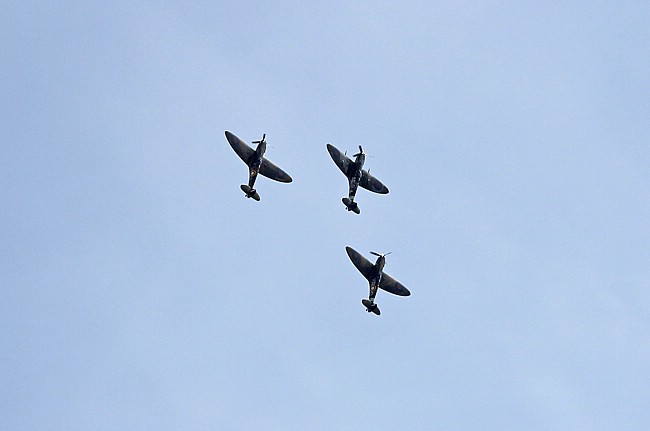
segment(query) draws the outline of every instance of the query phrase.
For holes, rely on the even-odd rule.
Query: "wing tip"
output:
[[[236,135],[231,132],[226,130],[224,133],[227,140],[231,145],[236,145],[239,140]]]

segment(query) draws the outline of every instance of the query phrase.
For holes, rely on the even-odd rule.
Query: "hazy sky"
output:
[[[196,2],[9,2],[0,16],[0,162],[1,236],[0,284],[0,428],[8,430],[333,430],[646,430],[650,421],[650,9],[647,2],[608,1]],[[226,142],[225,129],[249,142],[267,134],[267,157],[294,177],[291,185],[258,178],[259,203],[245,198],[238,186],[247,180],[247,169]],[[361,144],[369,155],[365,166],[391,189],[388,195],[358,192],[359,216],[346,212],[340,200],[347,192],[346,181],[328,155],[327,142],[350,154]],[[413,292],[407,299],[379,291],[380,317],[366,313],[359,300],[368,296],[367,283],[346,256],[346,244],[365,254],[391,251],[385,270]]]

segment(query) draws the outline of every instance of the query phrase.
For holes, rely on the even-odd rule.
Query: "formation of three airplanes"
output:
[[[227,130],[225,135],[231,147],[249,168],[249,182],[240,186],[246,197],[259,201],[261,197],[254,187],[258,174],[273,180],[286,183],[292,182],[292,178],[288,174],[264,157],[267,145],[264,134],[261,140],[251,142],[258,145],[255,150],[239,138]],[[346,247],[346,251],[353,264],[362,273],[369,283],[369,299],[362,299],[362,304],[366,307],[366,311],[380,315],[380,311],[374,300],[379,288],[399,296],[410,296],[410,291],[399,282],[383,271],[385,263],[385,256],[390,253],[382,254],[370,252],[377,257],[376,263],[372,263],[351,247]],[[389,191],[387,187],[363,169],[365,155],[360,145],[358,154],[353,155],[354,161],[349,158],[332,145],[327,143],[327,148],[334,162],[348,179],[349,185],[348,197],[344,197],[342,200],[347,210],[359,214],[360,210],[357,204],[354,200],[358,186],[379,194],[387,194]]]

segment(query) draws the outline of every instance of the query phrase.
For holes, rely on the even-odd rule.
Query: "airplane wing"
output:
[[[244,162],[244,163],[248,164],[254,152],[254,150],[250,147],[243,141],[229,131],[225,131],[225,135],[230,145],[237,154]]]
[[[292,182],[292,178],[285,172],[264,157],[258,173],[264,176],[273,180],[281,182],[288,183]]]
[[[332,158],[335,163],[343,173],[343,174],[347,176],[349,167],[353,162],[344,154],[340,152],[337,148],[330,144],[327,144],[327,148]]]
[[[349,246],[345,248],[348,255],[352,262],[359,271],[363,274],[365,278],[369,280],[372,275],[372,269],[374,265],[368,260],[355,250]]]
[[[385,194],[389,193],[388,188],[382,183],[371,175],[366,171],[362,169],[362,177],[359,183],[360,186],[372,192],[381,194]]]
[[[385,273],[383,273],[379,286],[382,289],[393,294],[400,296],[410,296],[410,291],[399,282],[397,281],[389,275]]]

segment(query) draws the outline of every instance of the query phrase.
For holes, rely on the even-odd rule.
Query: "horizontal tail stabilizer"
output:
[[[377,315],[380,315],[381,313],[378,307],[378,305],[371,301],[367,299],[362,299],[362,304],[366,307],[366,311],[368,312],[372,312]]]
[[[347,197],[345,197],[341,199],[348,211],[352,211],[356,214],[360,214],[360,210],[356,202],[353,201]]]
[[[244,184],[240,186],[242,190],[245,194],[247,198],[252,198],[257,201],[260,201],[260,196],[258,192],[256,190],[245,184]]]

